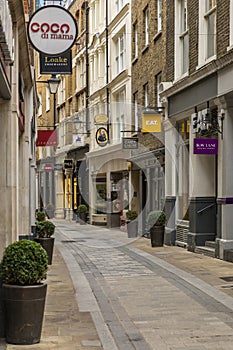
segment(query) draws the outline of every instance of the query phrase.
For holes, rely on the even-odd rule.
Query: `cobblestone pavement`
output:
[[[78,271],[72,270],[74,284],[77,291],[77,297],[78,303],[83,310],[91,312],[104,349],[110,350],[115,349],[125,350],[138,349],[145,350],[149,349],[158,350],[183,350],[206,349],[219,350],[232,348],[233,306],[232,291],[222,277],[229,277],[232,273],[232,264],[194,254],[177,247],[151,248],[149,240],[142,238],[134,240],[127,238],[126,233],[120,231],[90,226],[79,226],[71,224],[60,224],[58,230],[64,258],[68,261],[67,265],[78,266]],[[86,287],[84,292],[77,281],[81,276]]]
[[[147,238],[128,239],[126,232],[63,221],[56,221],[56,248],[54,261],[49,272],[49,284],[45,318],[41,343],[26,348],[35,350],[44,349],[69,349],[141,350],[233,350],[233,265],[227,262],[191,253],[180,247],[168,247],[152,248]],[[8,345],[7,350],[25,349],[25,347]]]

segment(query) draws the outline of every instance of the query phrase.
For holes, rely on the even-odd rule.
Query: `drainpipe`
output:
[[[109,117],[110,117],[109,105],[110,101],[109,86],[108,88],[109,80],[109,48],[108,35],[109,37],[108,28],[108,0],[106,0],[106,26],[105,30],[106,34],[106,91],[107,115],[108,121],[107,128],[108,134],[109,136],[109,131],[110,121]]]
[[[88,1],[86,1],[85,4],[86,25],[86,39],[85,37],[86,43],[85,47],[86,65],[86,96],[85,100],[86,104],[86,130],[87,132],[91,131],[89,129],[89,56],[88,52],[89,34],[89,10]]]

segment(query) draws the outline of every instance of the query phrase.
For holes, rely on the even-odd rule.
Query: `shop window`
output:
[[[177,146],[177,181],[178,203],[178,219],[185,220],[189,220],[189,143],[190,123],[188,119],[177,122],[177,129],[179,136],[179,140]]]

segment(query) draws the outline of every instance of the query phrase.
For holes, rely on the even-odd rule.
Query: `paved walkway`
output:
[[[111,235],[113,250],[109,248],[103,238],[102,244],[106,244],[105,248],[97,251],[92,247],[85,246],[85,240],[89,239],[95,230],[93,226],[81,226],[73,222],[57,221],[56,240],[56,247],[52,264],[49,269],[48,278],[48,292],[41,344],[26,347],[28,349],[94,350],[99,349],[112,350],[139,349],[166,350],[175,349],[180,350],[207,349],[228,350],[233,349],[233,267],[231,263],[191,253],[180,247],[169,247],[151,248],[149,239],[144,238],[128,239],[125,232],[96,228],[96,231]],[[26,349],[21,346],[8,345],[6,350]],[[123,243],[114,250],[116,239]],[[123,338],[124,334],[128,335],[130,342]],[[78,229],[81,236],[76,241]],[[107,260],[110,253],[112,260]],[[147,344],[153,344],[149,348]]]

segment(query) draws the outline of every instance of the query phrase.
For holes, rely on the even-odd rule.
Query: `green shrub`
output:
[[[44,211],[38,211],[36,214],[36,221],[37,221],[41,222],[46,220],[46,215]]]
[[[55,230],[55,226],[51,221],[47,220],[45,221],[40,221],[36,222],[36,225],[35,236],[41,238],[49,238],[53,235]]]
[[[129,210],[126,212],[126,216],[128,220],[132,221],[136,219],[138,215],[136,211],[134,210]]]
[[[147,219],[147,223],[150,227],[155,226],[164,226],[166,222],[166,215],[164,211],[160,210],[154,210],[149,213]]]
[[[78,207],[78,212],[81,213],[86,213],[87,211],[87,206],[84,204],[80,204]]]
[[[13,243],[8,246],[5,250],[2,261],[0,265],[0,272],[4,283],[14,285],[35,285],[41,283],[46,277],[48,266],[48,257],[46,252],[39,243],[29,240],[24,239]]]

